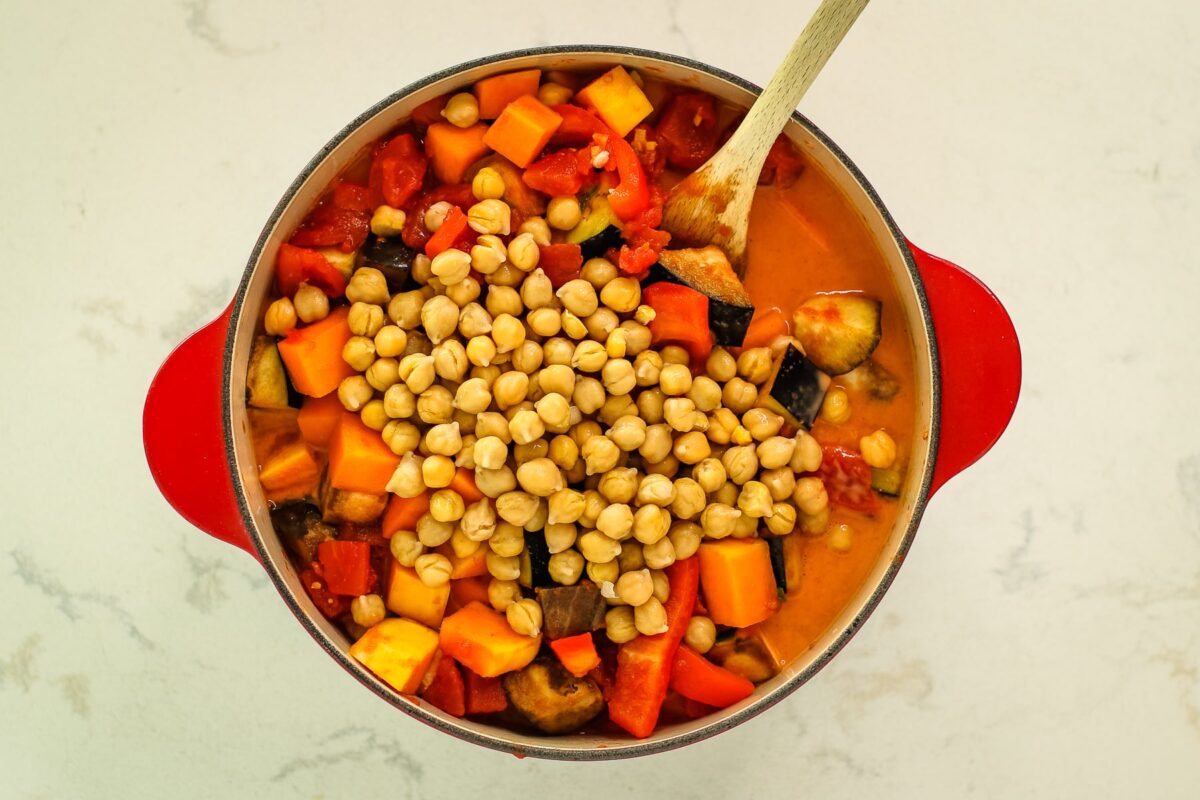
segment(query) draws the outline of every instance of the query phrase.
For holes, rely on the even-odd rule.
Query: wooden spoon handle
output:
[[[722,151],[740,163],[747,174],[757,177],[773,142],[822,68],[870,0],[823,0],[793,45],[787,56],[747,115]]]

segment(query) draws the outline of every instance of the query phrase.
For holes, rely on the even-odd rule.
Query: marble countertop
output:
[[[717,739],[639,762],[576,765],[518,760],[459,742],[411,721],[361,688],[312,644],[251,558],[192,529],[158,495],[144,462],[139,429],[145,388],[170,347],[226,305],[263,220],[299,168],[345,121],[412,78],[478,55],[527,45],[584,41],[660,48],[711,62],[763,83],[816,2],[749,3],[738,13],[713,0],[554,2],[487,3],[332,2],[19,3],[1,27],[0,228],[9,298],[0,320],[5,525],[0,544],[0,774],[4,798],[154,798],[533,797],[574,785],[602,797],[1193,797],[1200,782],[1200,426],[1196,421],[1200,270],[1193,234],[1200,211],[1200,5],[1180,2],[1006,3],[873,3],[802,105],[863,169],[912,240],[973,270],[1004,299],[1024,343],[1025,391],[1008,435],[983,461],[944,488],[931,505],[907,563],[878,613],[827,670],[775,709]]]

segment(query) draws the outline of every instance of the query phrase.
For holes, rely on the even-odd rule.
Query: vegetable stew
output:
[[[862,221],[825,175],[780,137],[763,171],[751,221],[749,265],[741,280],[719,248],[674,242],[659,226],[666,191],[719,148],[741,116],[708,95],[656,82],[618,66],[601,73],[523,71],[490,77],[426,104],[348,167],[278,251],[274,297],[264,314],[247,375],[247,398],[260,480],[276,527],[314,604],[354,641],[349,653],[388,684],[452,714],[552,735],[599,729],[645,738],[665,721],[698,717],[741,701],[819,638],[863,586],[894,526],[915,420],[912,347],[894,287]]]

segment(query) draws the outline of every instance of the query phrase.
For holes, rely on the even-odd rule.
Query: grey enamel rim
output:
[[[406,86],[361,113],[320,149],[292,182],[266,222],[249,257],[233,303],[224,351],[221,408],[227,463],[244,525],[274,586],[299,622],[333,659],[371,691],[405,713],[434,728],[475,744],[512,754],[557,760],[586,761],[635,757],[670,750],[714,736],[743,723],[784,699],[819,672],[849,641],[875,609],[893,581],[910,548],[927,502],[938,451],[941,392],[940,368],[934,328],[922,280],[905,238],[869,182],[841,149],[802,114],[794,113],[792,119],[830,151],[870,200],[903,257],[928,335],[928,350],[915,350],[918,360],[927,359],[931,378],[928,456],[907,525],[892,560],[856,616],[809,666],[740,710],[719,715],[701,727],[671,736],[650,740],[632,740],[590,749],[564,747],[571,737],[540,737],[546,744],[512,741],[497,727],[496,734],[484,733],[454,723],[399,696],[352,658],[314,623],[280,572],[274,568],[250,508],[235,457],[231,369],[236,335],[246,293],[262,252],[278,221],[310,174],[356,129],[398,100],[433,83],[471,69],[525,57],[599,54],[656,60],[692,70],[729,83],[757,95],[761,88],[735,75],[688,58],[645,49],[596,45],[562,45],[509,51],[449,67]]]

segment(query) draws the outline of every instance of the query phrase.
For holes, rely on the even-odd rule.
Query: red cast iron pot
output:
[[[1020,387],[1020,355],[1016,334],[1005,310],[990,290],[962,268],[920,250],[904,238],[870,185],[841,150],[803,116],[795,114],[786,132],[808,159],[833,178],[864,219],[892,273],[913,338],[918,414],[909,473],[901,495],[902,510],[873,574],[823,638],[743,702],[695,721],[663,726],[645,741],[593,735],[553,738],[522,733],[449,716],[421,700],[395,692],[348,655],[349,639],[314,608],[272,527],[246,428],[245,377],[251,344],[269,292],[277,249],[334,177],[367,145],[406,119],[416,105],[490,75],[520,69],[585,69],[615,63],[708,92],[735,105],[749,106],[759,89],[746,81],[702,63],[651,51],[591,46],[561,46],[500,54],[446,70],[410,85],[368,110],[336,135],[301,172],[280,201],[252,251],[235,299],[220,317],[184,341],[169,357],[150,386],[144,413],[144,441],[149,465],[163,495],[185,518],[210,535],[241,548],[260,561],[302,626],[343,668],[380,697],[423,722],[471,742],[521,755],[578,760],[630,757],[678,747],[729,729],[781,700],[814,675],[843,646],[871,613],[892,581],[912,541],[926,502],[947,480],[980,458],[1001,435],[1013,413]]]

